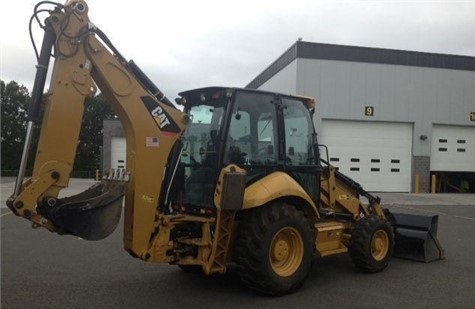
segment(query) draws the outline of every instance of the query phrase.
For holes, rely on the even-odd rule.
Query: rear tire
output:
[[[251,211],[242,218],[238,233],[238,237],[235,243],[234,260],[236,261],[241,279],[248,287],[261,293],[271,295],[280,295],[293,292],[303,284],[310,270],[313,257],[313,251],[314,243],[311,228],[303,213],[292,206],[282,203],[276,203]]]
[[[203,274],[203,270],[201,265],[178,265],[178,266],[183,272],[193,274]]]
[[[370,215],[361,219],[357,224],[352,235],[350,245],[350,255],[355,266],[359,269],[365,272],[374,273],[384,270],[388,265],[394,249],[394,234],[393,229],[389,221],[381,218],[375,215]]]

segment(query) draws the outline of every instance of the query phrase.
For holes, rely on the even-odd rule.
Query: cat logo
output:
[[[159,122],[158,126],[162,131],[170,133],[179,133],[180,129],[179,127],[168,114],[165,109],[161,106],[159,104],[153,97],[146,96],[141,97],[142,101],[147,109],[150,113],[153,118],[158,118]]]
[[[166,114],[163,113],[163,109],[159,106],[158,106],[153,110],[151,112],[152,116],[157,117],[160,119],[160,127],[162,130],[165,126],[170,125],[170,122],[167,117]]]

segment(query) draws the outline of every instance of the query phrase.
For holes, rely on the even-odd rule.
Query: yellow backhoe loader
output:
[[[437,240],[437,217],[422,217],[390,213],[380,205],[380,201],[320,157],[320,150],[312,119],[316,106],[314,98],[227,87],[211,87],[182,92],[176,102],[183,107],[177,109],[132,61],[126,61],[102,31],[89,21],[87,4],[81,0],[70,0],[65,4],[54,4],[43,24],[44,34],[28,116],[28,126],[24,149],[14,192],[7,203],[14,213],[33,222],[34,227],[42,227],[59,234],[73,234],[88,240],[100,240],[113,232],[124,212],[124,248],[134,257],[150,262],[170,263],[186,270],[199,270],[208,275],[225,273],[229,263],[237,264],[242,281],[252,289],[271,295],[290,293],[302,285],[309,272],[313,258],[349,253],[356,267],[366,272],[378,272],[386,268],[394,252],[406,257],[426,261],[443,258],[443,250]],[[86,98],[95,94],[98,87],[119,117],[126,135],[126,170],[110,171],[102,181],[79,195],[60,199],[58,193],[68,185],[73,166]],[[40,123],[41,130],[32,176],[25,180],[26,163],[35,123]],[[52,51],[54,64],[45,107],[40,105]],[[36,5],[33,21],[44,5],[52,5],[49,0]],[[364,204],[359,197],[367,198]]]

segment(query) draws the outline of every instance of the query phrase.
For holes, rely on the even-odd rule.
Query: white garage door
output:
[[[330,164],[337,167],[343,173],[361,184],[364,189],[368,191],[391,192],[409,192],[411,180],[412,136],[412,124],[403,123],[369,122],[330,120],[323,120],[322,131],[319,135],[321,144],[327,145],[329,152]]]
[[[450,171],[471,172],[475,172],[475,127],[450,126],[434,125],[432,132],[431,155],[431,171]]]
[[[112,169],[125,168],[126,168],[125,164],[126,154],[126,142],[125,138],[121,137],[112,137],[111,144],[111,163],[110,165]]]

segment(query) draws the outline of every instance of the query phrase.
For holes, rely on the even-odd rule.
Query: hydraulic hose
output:
[[[32,92],[31,100],[29,106],[28,115],[27,120],[36,123],[38,123],[40,116],[40,111],[42,95],[43,93],[46,80],[51,53],[56,39],[56,34],[48,19],[44,22],[46,23],[44,30],[45,30],[41,49],[40,54],[36,68],[36,72],[34,84]]]
[[[42,95],[43,93],[47,75],[51,52],[53,48],[56,38],[55,32],[48,19],[45,22],[45,29],[40,55],[38,62],[32,94],[29,106],[27,118],[28,122],[23,151],[17,178],[16,180],[14,194],[13,192],[13,197],[17,197],[20,192],[26,169],[28,158],[29,149],[32,141],[33,129],[33,124],[38,123],[40,116]]]

